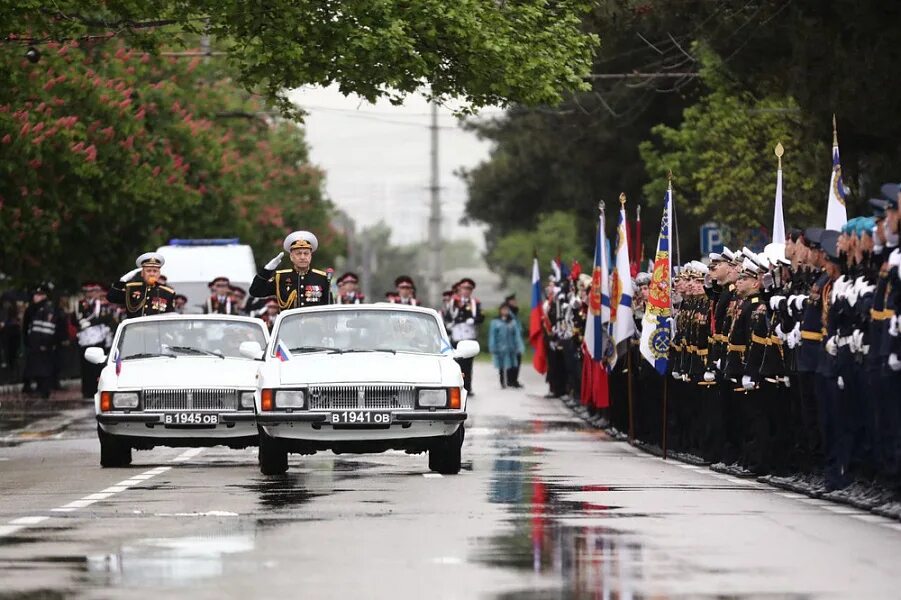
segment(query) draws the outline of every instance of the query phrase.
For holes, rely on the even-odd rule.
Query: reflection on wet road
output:
[[[895,597],[901,578],[896,562],[901,552],[901,529],[866,515],[679,463],[665,463],[588,429],[557,403],[519,392],[484,389],[471,407],[461,475],[442,477],[428,472],[425,457],[400,454],[291,457],[291,470],[283,477],[260,476],[254,450],[208,449],[197,453],[165,448],[137,454],[134,468],[101,471],[90,422],[78,424],[65,439],[24,443],[0,449],[0,598],[249,598],[253,597],[416,598],[624,598]],[[476,376],[495,381],[481,364]]]

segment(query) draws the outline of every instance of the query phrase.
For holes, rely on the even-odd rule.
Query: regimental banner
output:
[[[670,251],[670,235],[672,219],[672,188],[670,184],[666,193],[660,231],[652,271],[652,277],[649,287],[645,314],[642,323],[640,350],[642,355],[654,366],[658,373],[662,375],[666,373],[672,336],[672,300],[671,295],[672,285]]]

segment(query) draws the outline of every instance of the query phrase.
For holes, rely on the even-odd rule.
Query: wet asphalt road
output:
[[[402,454],[292,457],[287,477],[267,478],[257,472],[255,450],[206,449],[199,451],[164,449],[136,453],[133,468],[101,470],[93,423],[87,418],[53,438],[0,448],[0,598],[294,598],[659,598],[680,597],[901,598],[901,524],[874,515],[646,455],[585,427],[559,403],[539,397],[545,388],[531,373],[525,391],[499,390],[488,364],[476,364],[477,397],[472,400],[464,450],[464,471],[456,477],[430,474],[425,457]]]

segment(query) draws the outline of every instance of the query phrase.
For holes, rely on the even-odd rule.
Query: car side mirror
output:
[[[240,344],[239,349],[239,353],[244,357],[254,360],[262,360],[264,356],[264,352],[260,344],[255,341],[245,341]]]
[[[88,347],[85,351],[85,360],[93,364],[97,364],[98,365],[103,363],[107,360],[107,356],[103,348],[99,347]]]
[[[453,353],[454,358],[461,359],[465,359],[472,358],[479,354],[480,350],[479,342],[474,340],[461,340],[458,344]]]

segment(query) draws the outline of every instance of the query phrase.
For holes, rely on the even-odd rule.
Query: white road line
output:
[[[121,492],[127,489],[129,486],[111,486],[101,491],[101,493],[106,493],[113,494]]]
[[[16,525],[29,526],[38,524],[48,519],[48,516],[27,516],[15,519],[9,522],[9,524],[14,526]]]
[[[195,457],[203,452],[203,448],[193,448],[185,451],[181,454],[173,459],[172,458],[172,462],[183,462]]]
[[[443,476],[442,474],[438,473],[424,473],[423,476],[425,478],[442,478]]]
[[[86,496],[81,499],[87,501],[87,500],[94,501],[103,500],[108,498],[114,494],[110,493],[95,493]]]
[[[25,527],[23,526],[0,526],[0,537],[8,536],[13,534],[19,531]]]

